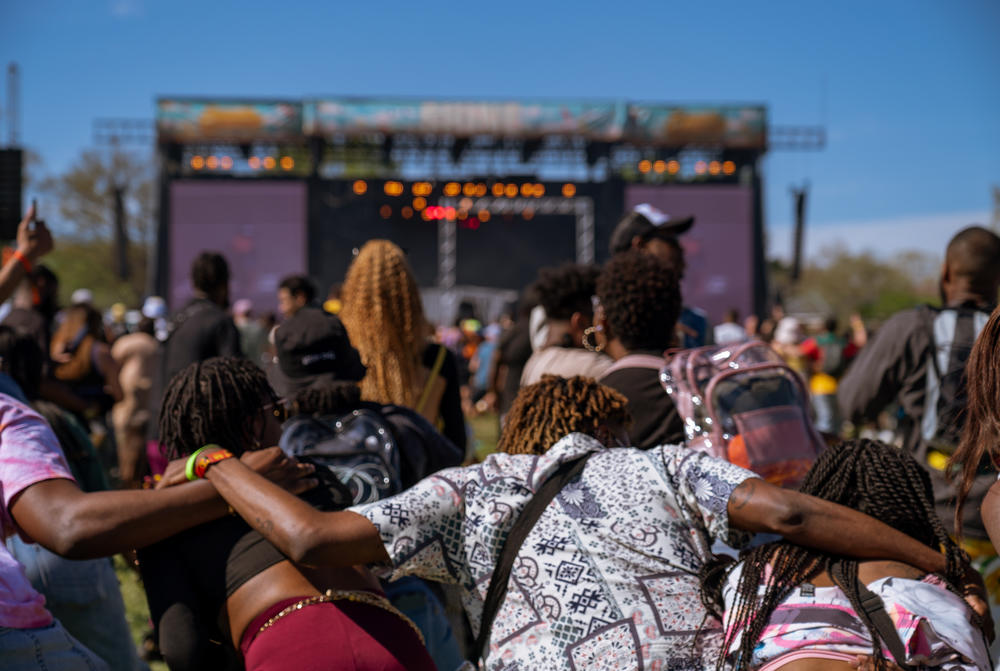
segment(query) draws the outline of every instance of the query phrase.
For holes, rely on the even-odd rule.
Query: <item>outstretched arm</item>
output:
[[[245,520],[292,560],[307,565],[344,566],[372,563],[388,563],[389,559],[376,528],[367,518],[350,511],[321,512],[258,475],[235,459],[226,459],[209,468],[206,476],[221,494]]]
[[[16,244],[16,249],[29,265],[33,265],[42,256],[52,250],[53,246],[52,237],[44,222],[34,222],[36,213],[33,205],[28,211],[18,226]],[[20,282],[27,276],[27,266],[17,258],[12,257],[0,269],[0,302],[4,301],[12,295]]]

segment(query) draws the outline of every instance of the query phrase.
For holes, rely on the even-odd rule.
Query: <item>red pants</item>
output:
[[[264,631],[256,635],[263,623],[285,608],[302,599],[294,598],[278,602],[254,619],[247,628],[240,645],[247,671],[328,671],[437,671],[433,661],[411,626],[399,617],[378,607],[366,603],[344,600],[309,605],[285,615]]]

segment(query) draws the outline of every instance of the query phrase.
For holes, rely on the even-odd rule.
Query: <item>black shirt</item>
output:
[[[174,317],[165,350],[165,382],[169,382],[174,375],[192,363],[218,356],[237,357],[242,356],[239,332],[229,315],[216,304],[204,298],[194,298]]]
[[[506,414],[509,410],[520,388],[520,381],[525,364],[532,355],[528,319],[523,319],[503,333],[498,344],[499,356],[499,365],[506,366],[507,370],[499,401],[499,408],[501,415]]]
[[[683,422],[670,398],[659,381],[659,367],[622,367],[607,373],[599,382],[621,392],[628,400],[628,410],[633,422],[628,431],[632,446],[645,449],[664,444],[679,444],[684,442]]]

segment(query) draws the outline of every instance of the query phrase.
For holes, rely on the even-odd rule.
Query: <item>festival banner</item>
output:
[[[298,102],[281,101],[259,102],[235,101],[201,101],[160,99],[157,105],[157,129],[159,140],[180,142],[203,141],[247,142],[254,141],[296,141],[302,139],[302,104]]]

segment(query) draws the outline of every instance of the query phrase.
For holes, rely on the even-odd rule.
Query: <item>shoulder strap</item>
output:
[[[488,643],[493,621],[506,595],[510,575],[515,558],[526,538],[548,505],[561,489],[581,471],[594,452],[590,452],[578,458],[565,462],[559,466],[557,470],[546,479],[515,521],[504,543],[490,582],[483,609],[479,633],[475,642],[473,659],[485,658],[488,651]]]
[[[915,667],[905,664],[906,656],[905,647],[895,626],[888,614],[881,598],[870,589],[858,578],[857,586],[861,601],[861,605],[865,613],[894,658],[894,663],[905,671],[910,671]],[[831,566],[831,571],[843,584],[847,575],[842,561],[836,561]]]
[[[620,359],[602,373],[601,379],[618,370],[630,368],[640,368],[657,370],[658,371],[664,367],[667,362],[663,356],[659,356],[644,354],[631,354]]]
[[[443,345],[439,345],[439,349],[434,363],[419,399],[415,409],[418,413],[422,412],[425,405],[445,359],[446,349]]]

